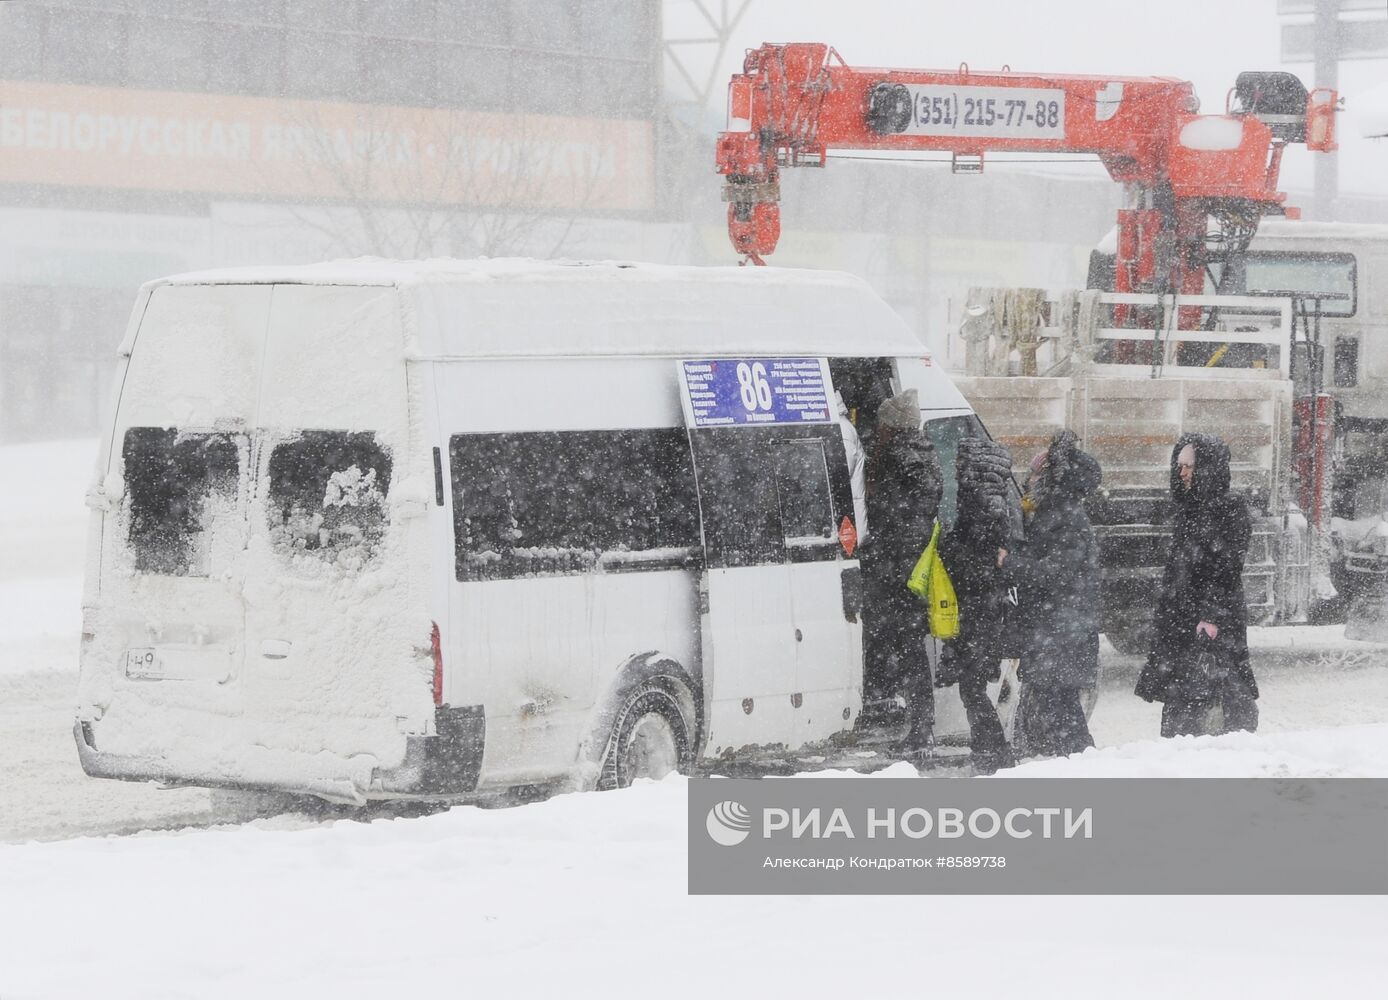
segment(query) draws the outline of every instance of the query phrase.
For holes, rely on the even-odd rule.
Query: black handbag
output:
[[[1212,692],[1219,691],[1230,674],[1228,657],[1224,650],[1223,645],[1218,639],[1212,639],[1203,635],[1197,636],[1197,654],[1195,660],[1195,672],[1198,678],[1208,686]]]
[[[1178,683],[1185,700],[1193,702],[1217,701],[1221,699],[1230,675],[1230,653],[1225,642],[1200,634],[1196,638],[1192,656]]]

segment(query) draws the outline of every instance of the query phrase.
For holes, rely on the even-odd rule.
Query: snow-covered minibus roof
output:
[[[612,262],[557,262],[514,259],[396,261],[361,259],[299,266],[231,268],[178,275],[147,283],[145,292],[167,285],[288,284],[334,286],[391,286],[401,289],[409,351],[416,357],[471,358],[586,356],[715,357],[720,355],[927,356],[929,352],[900,317],[861,279],[841,272],[764,267],[704,267]]]

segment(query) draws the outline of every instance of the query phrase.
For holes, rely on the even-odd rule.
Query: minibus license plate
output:
[[[126,673],[129,678],[162,678],[164,674],[163,664],[157,652],[152,648],[129,649],[126,654]]]

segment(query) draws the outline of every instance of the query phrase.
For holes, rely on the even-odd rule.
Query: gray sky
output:
[[[743,50],[770,41],[820,41],[833,45],[850,65],[913,68],[952,68],[965,61],[976,70],[1007,65],[1018,71],[1176,77],[1194,82],[1204,113],[1219,113],[1240,70],[1288,70],[1311,86],[1311,65],[1280,63],[1277,0],[967,0],[917,0],[752,0],[717,78],[722,82],[740,69]],[[1338,119],[1341,191],[1388,196],[1388,140],[1362,140],[1353,113],[1355,98],[1388,81],[1388,60],[1342,61],[1339,84],[1348,108]],[[1310,191],[1312,154],[1296,146],[1286,153],[1281,179],[1284,191]]]

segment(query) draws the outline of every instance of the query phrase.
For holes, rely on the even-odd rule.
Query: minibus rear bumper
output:
[[[362,754],[346,757],[325,751],[311,754],[253,746],[238,754],[235,762],[218,761],[216,768],[206,761],[109,753],[97,750],[93,722],[77,719],[74,724],[74,737],[83,771],[93,777],[211,787],[232,787],[317,796],[328,801],[361,805],[370,799],[460,795],[475,791],[481,769],[485,732],[485,717],[481,706],[458,708],[443,706],[435,709],[436,735],[407,737],[405,757],[398,766],[382,769],[374,755]]]

